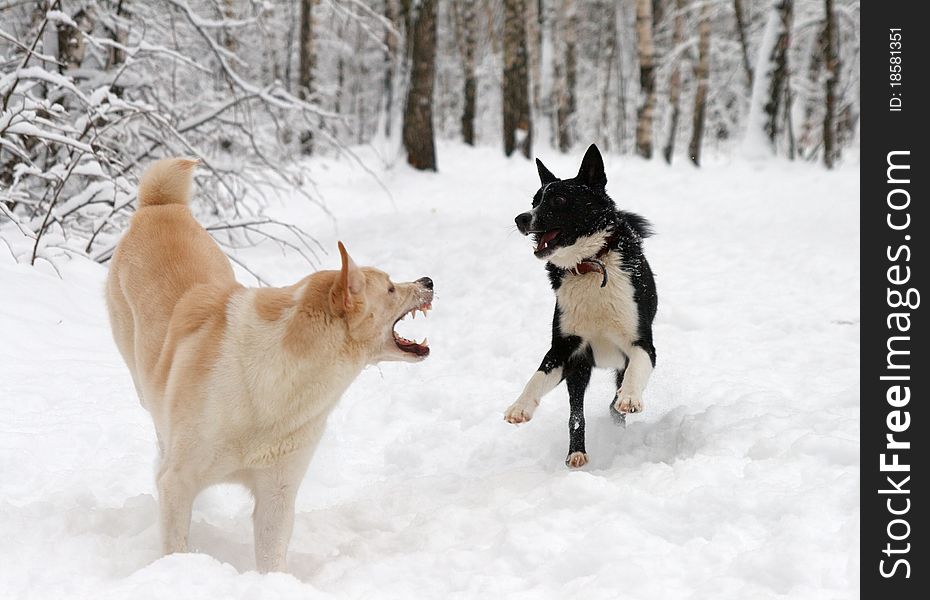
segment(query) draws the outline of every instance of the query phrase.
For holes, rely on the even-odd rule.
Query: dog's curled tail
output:
[[[652,224],[645,218],[637,214],[626,211],[620,211],[630,226],[640,237],[645,238],[654,235],[654,230]]]
[[[196,158],[174,157],[160,160],[149,166],[140,180],[138,192],[138,200],[139,208],[162,205],[177,204],[187,205],[191,196],[194,169],[202,162]]]

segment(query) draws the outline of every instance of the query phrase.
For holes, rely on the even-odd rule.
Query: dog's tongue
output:
[[[559,230],[552,230],[545,233],[539,240],[536,250],[538,252],[546,248],[549,242],[553,240],[559,233]]]

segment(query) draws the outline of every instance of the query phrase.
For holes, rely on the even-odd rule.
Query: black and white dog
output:
[[[653,275],[642,249],[642,240],[652,233],[650,223],[641,216],[618,209],[605,191],[606,177],[602,158],[596,146],[591,144],[586,153],[577,176],[561,181],[536,159],[541,186],[534,196],[531,211],[518,215],[515,220],[520,233],[533,236],[536,245],[535,256],[545,261],[550,281],[556,296],[551,347],[519,397],[506,411],[505,418],[509,423],[521,423],[530,420],[542,397],[556,387],[563,379],[567,381],[570,405],[568,466],[576,468],[588,463],[585,447],[584,395],[594,366],[616,369],[617,392],[609,407],[615,419],[622,422],[627,414],[643,411],[642,395],[656,360],[651,326],[657,309],[657,295]]]

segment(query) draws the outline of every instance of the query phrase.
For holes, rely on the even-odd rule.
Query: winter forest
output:
[[[265,2],[238,0],[94,0],[4,1],[0,6],[0,210],[33,243],[26,259],[35,263],[51,230],[58,244],[105,261],[133,200],[140,165],[163,155],[191,154],[205,159],[205,200],[234,245],[239,233],[280,238],[296,249],[307,250],[304,231],[260,217],[248,196],[261,197],[269,188],[295,190],[312,202],[326,204],[306,183],[298,162],[310,155],[353,154],[352,147],[381,141],[391,161],[396,153],[416,169],[443,170],[435,140],[457,140],[532,157],[540,146],[566,153],[594,142],[605,152],[700,164],[706,154],[771,154],[832,167],[855,138],[859,120],[858,0],[297,0]]]

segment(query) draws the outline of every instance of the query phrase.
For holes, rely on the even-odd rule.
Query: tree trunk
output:
[[[619,151],[624,152],[627,145],[627,119],[628,115],[627,92],[627,79],[625,67],[627,54],[625,50],[626,46],[625,41],[626,26],[624,2],[617,0],[615,15],[616,45],[617,85],[617,118],[615,122],[615,137]]]
[[[416,169],[437,171],[432,116],[432,108],[435,72],[436,36],[436,0],[421,0],[413,28],[411,78],[405,105],[402,136],[408,163]]]
[[[230,28],[224,26],[222,32],[222,42],[225,48],[231,52],[235,52],[238,48],[238,43]],[[223,17],[230,20],[234,19],[235,15],[234,5],[233,7],[234,0],[224,0],[223,5]]]
[[[619,8],[613,2],[605,7],[603,17],[606,21],[604,27],[606,39],[603,44],[607,53],[607,60],[601,99],[601,113],[599,127],[599,143],[603,152],[610,152],[613,146],[610,133],[609,118],[610,101],[612,97],[612,83],[618,51],[616,23],[617,17],[616,12]]]
[[[463,109],[461,119],[461,129],[463,140],[466,144],[474,146],[475,140],[475,125],[477,84],[476,67],[476,24],[475,0],[458,0],[457,5],[459,9],[457,14],[461,40],[460,46],[462,58],[463,72]]]
[[[710,45],[710,26],[709,3],[705,1],[701,6],[699,29],[698,53],[699,55],[697,68],[695,72],[695,77],[697,85],[695,95],[692,135],[689,147],[690,158],[696,166],[700,166],[700,156],[704,127],[707,89],[708,85]]]
[[[636,0],[636,24],[637,40],[640,68],[641,103],[637,112],[636,151],[639,155],[646,158],[651,158],[653,149],[652,130],[655,104],[656,100],[654,58],[652,5],[651,0]]]
[[[403,23],[406,40],[405,49],[408,59],[410,58],[412,53],[415,22],[415,18],[416,8],[414,4],[416,0],[400,0],[400,18]]]
[[[356,144],[362,144],[368,139],[367,120],[367,96],[365,88],[365,82],[369,81],[369,63],[365,61],[358,61],[351,65],[350,78],[351,84],[350,89],[352,105],[352,109],[355,115],[356,139]],[[364,28],[356,22],[355,29],[355,43],[352,55],[361,56],[368,38]]]
[[[742,152],[745,156],[758,157],[768,156],[776,151],[775,143],[777,135],[778,114],[787,76],[787,50],[792,4],[792,0],[772,0],[768,13],[765,29],[760,39],[754,71],[754,77],[749,110],[746,120],[746,133],[743,141]]]
[[[295,27],[292,25],[287,28],[287,32],[285,38],[285,44],[283,64],[283,80],[286,90],[291,93],[293,84],[292,78],[294,46],[295,38],[294,31]],[[299,29],[299,8],[297,3],[291,0],[287,2],[287,15],[288,23],[298,23]]]
[[[669,101],[671,109],[670,127],[666,144],[663,150],[663,156],[668,164],[672,164],[680,111],[681,73],[680,65],[682,54],[677,51],[683,40],[684,30],[684,24],[685,0],[676,0],[676,12],[675,16],[672,46],[672,52],[677,52],[670,77],[669,86]]]
[[[652,0],[653,29],[654,32],[658,29],[658,25],[661,23],[664,18],[665,8],[665,0]]]
[[[821,83],[821,71],[823,66],[825,51],[825,26],[820,28],[818,32],[811,34],[811,40],[802,51],[805,55],[809,55],[808,61],[803,70],[806,81],[805,85],[799,87],[799,92],[796,96],[792,106],[796,107],[796,114],[792,116],[798,126],[796,140],[798,155],[803,159],[811,148],[819,147],[822,142],[819,123],[815,121],[815,114],[820,106],[819,95],[816,100],[812,95],[813,90],[818,89]],[[795,69],[800,70],[796,64]]]
[[[82,32],[89,33],[93,30],[94,23],[89,12],[82,9],[73,15],[72,19],[77,27],[59,22],[57,26],[59,70],[62,74],[69,69],[75,69],[80,67],[84,59],[86,47]]]
[[[318,0],[301,0],[300,9],[299,61],[298,74],[299,98],[306,100],[313,98],[313,71],[316,59],[316,54],[314,41],[314,24],[313,9]],[[307,129],[300,134],[301,153],[309,155],[313,153],[313,130]]]
[[[826,17],[825,34],[825,45],[826,75],[825,94],[826,110],[824,118],[823,128],[824,162],[826,167],[832,169],[839,154],[836,142],[836,90],[839,74],[838,40],[836,33],[836,17],[833,5],[833,0],[825,0]]]
[[[283,73],[282,66],[279,59],[279,54],[281,50],[281,33],[278,31],[273,31],[269,29],[264,29],[261,36],[265,59],[262,65],[262,77],[263,81],[279,82],[283,80]],[[273,22],[277,15],[275,14],[277,7],[275,4],[270,4],[265,10],[264,16],[268,21]],[[231,32],[227,30],[227,34],[236,47],[238,42]],[[287,47],[289,34],[285,34],[283,42],[285,47]]]
[[[557,102],[557,137],[559,150],[564,153],[569,151],[574,141],[573,130],[573,123],[576,106],[575,94],[577,77],[577,65],[576,48],[578,19],[573,0],[563,0],[560,18],[563,24],[562,32],[563,60],[560,75],[565,79],[558,84],[559,92]]]
[[[104,23],[103,26],[108,38],[112,40],[121,46],[125,46],[128,41],[129,30],[125,23],[131,21],[131,16],[125,6],[127,2],[123,0],[118,1],[115,11],[115,16],[111,18],[109,23]],[[125,62],[126,58],[126,52],[122,47],[112,46],[107,49],[107,58],[105,70],[112,71]],[[121,98],[125,89],[120,85],[114,83],[111,87],[111,92]]]
[[[530,110],[525,17],[525,0],[504,0],[504,31],[503,103],[503,130],[505,155],[509,156],[518,149],[525,157],[530,158],[532,145],[532,130]]]
[[[526,20],[527,26],[528,50],[531,96],[531,106],[532,114],[540,115],[543,109],[542,102],[542,70],[543,66],[542,45],[543,39],[542,34],[545,22],[543,0],[527,0]]]
[[[789,75],[788,66],[788,50],[790,43],[790,33],[793,14],[793,0],[780,0],[774,9],[778,12],[779,26],[776,42],[771,59],[772,69],[771,79],[769,87],[769,100],[765,106],[766,120],[765,130],[774,149],[779,131],[778,124],[784,98],[787,80]]]
[[[384,133],[387,138],[391,137],[393,130],[396,90],[402,58],[406,54],[399,52],[404,34],[404,20],[398,0],[385,0],[385,18],[393,27],[395,32],[386,28],[385,35],[383,95],[384,101]]]
[[[746,74],[749,88],[751,89],[753,84],[753,72],[749,55],[749,48],[746,29],[747,29],[742,6],[742,0],[734,0],[734,10],[736,21],[738,38],[740,42],[743,66]]]
[[[343,101],[345,93],[345,62],[343,54],[340,52],[337,59],[336,72],[336,83],[334,112],[341,115],[343,112]],[[346,30],[349,24],[343,24],[337,33],[337,39],[344,40],[346,36]]]
[[[127,28],[123,26],[122,19],[128,20],[130,16],[124,5],[126,1],[120,0],[117,5],[115,12],[115,16],[109,24],[104,24],[104,29],[110,39],[119,44],[125,46],[128,40],[128,32]],[[126,57],[125,49],[115,47],[109,47],[107,54],[107,62],[106,69],[110,70],[119,65],[124,64]]]

